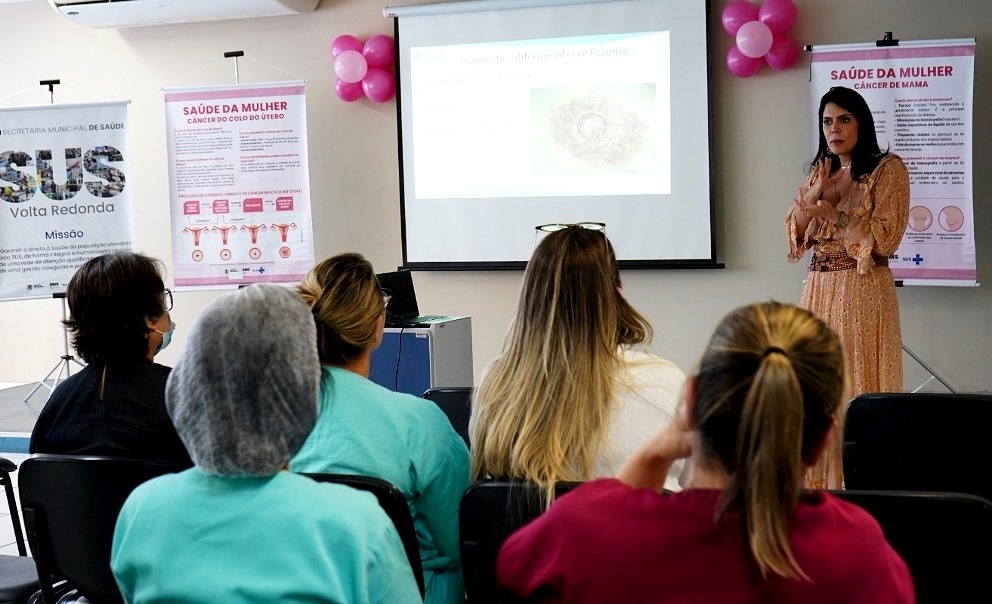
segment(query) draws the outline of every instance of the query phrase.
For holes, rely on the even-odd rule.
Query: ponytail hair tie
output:
[[[768,356],[773,353],[779,353],[783,355],[788,356],[785,350],[779,347],[775,346],[770,346],[765,348],[762,354],[762,359]]]

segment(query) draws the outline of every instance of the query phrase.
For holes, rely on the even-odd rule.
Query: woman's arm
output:
[[[465,443],[452,427],[439,408],[425,419],[420,427],[424,433],[423,451],[419,462],[415,463],[418,476],[416,488],[419,493],[415,506],[434,539],[434,544],[440,554],[456,562],[460,560],[460,546],[458,530],[458,509],[461,497],[469,483],[469,453]]]
[[[617,476],[620,481],[632,487],[649,489],[659,492],[663,490],[665,480],[672,465],[676,460],[687,457],[692,453],[692,434],[688,426],[686,406],[681,404],[675,418],[653,436],[636,452],[624,464]]]
[[[826,160],[822,160],[812,167],[811,173],[805,184],[799,188],[786,217],[786,225],[790,246],[790,258],[798,259],[809,246],[804,245],[805,234],[814,218],[828,220],[836,211],[830,203],[820,200],[825,186],[835,181],[840,176],[840,172],[833,176],[830,175],[830,163]]]
[[[908,223],[909,213],[910,190],[908,169],[899,157],[892,157],[872,177],[869,187],[874,201],[871,212],[863,218],[863,223],[857,226],[857,230],[871,235],[874,239],[873,250],[877,255],[888,256],[896,251],[904,235]]]

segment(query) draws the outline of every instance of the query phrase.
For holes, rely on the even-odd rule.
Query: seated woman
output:
[[[164,288],[159,261],[137,253],[117,252],[93,257],[76,270],[65,288],[70,317],[65,324],[71,335],[72,345],[87,366],[62,382],[55,388],[39,416],[31,436],[29,451],[33,453],[111,455],[167,461],[185,469],[192,463],[167,414],[164,399],[165,384],[171,368],[154,363],[154,356],[169,344],[175,327],[168,312],[172,309],[172,294]]]
[[[259,284],[229,294],[209,304],[193,326],[184,356],[169,377],[166,396],[169,413],[196,466],[192,469],[151,479],[130,494],[118,518],[112,545],[111,568],[126,602],[137,604],[155,602],[217,603],[340,602],[381,603],[420,602],[420,592],[396,529],[373,495],[336,484],[320,483],[284,470],[315,424],[319,370],[312,317],[293,291],[275,285]]]
[[[291,462],[290,469],[297,472],[358,474],[381,478],[397,486],[409,503],[419,541],[426,589],[425,603],[464,603],[458,534],[458,505],[468,482],[468,449],[441,410],[434,403],[409,394],[393,392],[369,380],[371,353],[381,342],[385,319],[386,303],[371,264],[357,253],[344,253],[318,263],[297,287],[300,295],[310,308],[317,327],[317,347],[322,367],[319,406],[319,418],[313,432]]]
[[[470,423],[474,478],[528,479],[542,486],[550,502],[556,481],[582,481],[615,474],[641,443],[674,418],[678,397],[686,376],[680,368],[643,350],[652,338],[651,325],[623,298],[618,268],[612,247],[602,230],[589,229],[597,223],[567,226],[546,236],[535,249],[525,272],[516,314],[507,334],[502,354],[488,367],[475,395]],[[664,486],[676,491],[683,463],[675,463]]]
[[[554,504],[547,513],[508,538],[499,554],[497,573],[502,585],[519,596],[541,595],[556,602],[619,602],[914,603],[914,587],[907,566],[887,542],[877,522],[862,509],[822,491],[803,492],[804,471],[821,457],[840,415],[845,377],[843,354],[837,335],[806,309],[770,302],[740,308],[725,317],[712,337],[695,376],[686,387],[686,404],[678,419],[656,434],[623,468],[618,479],[604,479],[582,485]],[[672,462],[691,454],[683,492],[659,495]]]

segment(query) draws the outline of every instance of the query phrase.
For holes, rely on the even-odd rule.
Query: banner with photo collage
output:
[[[298,282],[314,263],[307,146],[305,85],[304,81],[164,89],[167,130],[175,285],[180,289],[215,289],[265,282]]]
[[[820,97],[833,85],[856,89],[866,100],[873,113],[880,146],[900,156],[909,170],[911,191],[909,223],[901,245],[889,262],[895,279],[906,285],[977,286],[973,184],[973,92],[975,39],[924,41],[881,41],[877,43],[816,46],[812,48],[810,96],[812,115],[817,116]],[[817,141],[818,131],[814,129],[812,141]]]
[[[127,101],[108,102],[0,108],[0,300],[32,299],[62,296],[69,279],[78,267],[93,256],[114,251],[133,250],[133,228],[132,187],[128,184]]]

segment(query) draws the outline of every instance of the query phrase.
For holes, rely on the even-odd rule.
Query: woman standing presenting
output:
[[[888,267],[888,257],[897,250],[908,223],[910,189],[908,171],[899,156],[880,150],[870,109],[861,94],[845,87],[833,87],[821,98],[818,115],[821,128],[818,149],[807,178],[788,211],[785,222],[789,247],[789,262],[799,262],[811,247],[813,251],[800,305],[819,315],[839,334],[845,348],[845,362],[852,394],[903,390],[902,349],[899,310],[892,273]],[[821,460],[807,475],[808,485],[814,488],[841,488],[842,479],[839,433]]]

